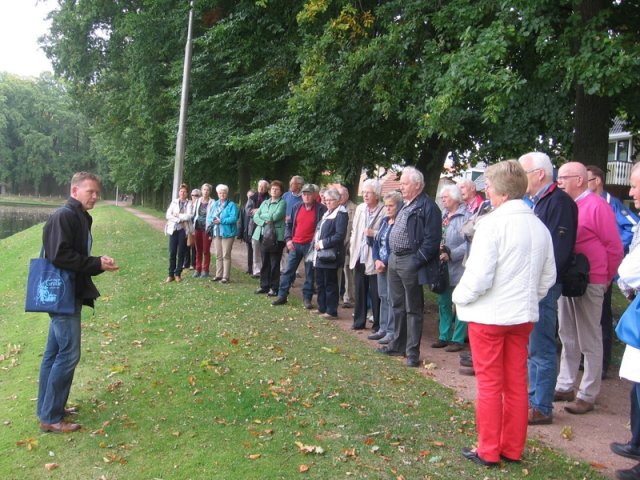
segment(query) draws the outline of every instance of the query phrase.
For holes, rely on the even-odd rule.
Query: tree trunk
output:
[[[609,97],[602,97],[586,94],[583,84],[576,84],[576,103],[575,108],[573,153],[572,158],[586,165],[596,165],[606,172],[607,168],[608,139],[610,124],[611,101]],[[604,0],[583,0],[577,8],[584,26],[604,9]],[[576,46],[576,52],[580,46]]]
[[[576,91],[575,126],[572,158],[586,165],[596,165],[606,172],[607,170],[608,138],[610,126],[610,98],[585,94],[583,85],[578,85]]]

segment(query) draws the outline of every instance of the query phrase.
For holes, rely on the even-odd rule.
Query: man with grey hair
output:
[[[528,423],[531,425],[552,424],[553,399],[557,372],[557,358],[556,335],[558,317],[557,302],[562,290],[561,277],[566,270],[574,247],[576,237],[578,218],[577,206],[571,197],[559,188],[553,180],[553,167],[550,159],[546,154],[539,152],[530,152],[520,157],[519,162],[526,172],[528,184],[526,192],[536,215],[545,225],[550,232],[553,244],[556,269],[556,283],[539,303],[539,320],[535,324],[529,340],[528,372],[529,380],[529,400]]]
[[[466,206],[469,213],[476,213],[476,212],[482,204],[484,200],[481,195],[477,193],[477,187],[474,181],[470,179],[464,179],[456,183],[459,187],[462,194],[462,198]]]
[[[282,198],[285,202],[286,208],[285,223],[289,222],[291,218],[293,209],[302,202],[302,194],[301,190],[304,184],[304,180],[302,176],[296,175],[290,179],[289,186],[289,190],[283,194]],[[286,269],[289,250],[285,248],[282,256],[280,266],[282,272]]]
[[[406,356],[406,366],[417,368],[420,364],[420,344],[422,335],[424,312],[424,299],[422,285],[434,283],[438,274],[439,250],[442,236],[441,213],[435,202],[423,192],[424,180],[423,174],[413,167],[405,167],[400,178],[400,189],[405,203],[397,215],[389,237],[388,285],[390,297],[395,319],[394,338],[386,347],[377,350],[382,353],[393,356]]]

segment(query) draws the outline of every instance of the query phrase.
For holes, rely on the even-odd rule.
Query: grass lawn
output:
[[[102,206],[94,210],[94,254],[110,254],[120,263],[121,272],[95,277],[101,295],[94,312],[86,307],[83,312],[83,350],[69,401],[81,408],[76,420],[84,426],[80,433],[61,435],[40,433],[34,411],[39,364],[48,328],[47,315],[23,313],[24,289],[29,259],[39,253],[41,225],[0,241],[0,453],[0,479],[348,479],[466,479],[489,478],[573,479],[602,478],[596,470],[531,442],[520,465],[504,464],[500,469],[486,470],[461,458],[460,447],[472,445],[476,439],[473,406],[413,369],[407,369],[395,359],[384,357],[335,325],[303,309],[294,297],[287,306],[271,308],[266,297],[254,295],[255,282],[235,270],[229,285],[184,277],[182,284],[162,284],[167,268],[167,242],[165,237],[119,207]],[[48,471],[45,464],[57,465]]]

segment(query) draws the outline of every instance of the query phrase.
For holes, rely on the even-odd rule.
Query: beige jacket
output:
[[[367,205],[364,203],[358,205],[354,213],[351,233],[349,245],[350,249],[349,268],[353,269],[363,253],[365,260],[365,275],[376,275],[374,260],[372,255],[373,251],[373,246],[368,244],[364,234],[366,229],[371,228],[374,230],[374,238],[378,231],[380,223],[384,215],[382,202],[377,205],[371,216],[370,225],[367,225]]]

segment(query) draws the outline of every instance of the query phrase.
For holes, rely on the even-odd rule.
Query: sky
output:
[[[53,0],[0,0],[0,71],[12,73],[16,75],[38,77],[42,71],[52,71],[51,65],[44,53],[39,47],[37,39],[48,31],[49,23],[45,18],[48,12],[56,7],[58,3]]]

